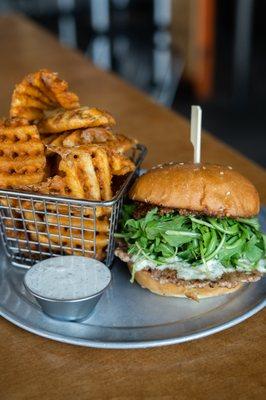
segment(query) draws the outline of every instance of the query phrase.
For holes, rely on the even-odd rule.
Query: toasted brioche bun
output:
[[[258,192],[251,182],[239,173],[235,171],[231,167],[209,164],[175,163],[171,163],[155,167],[137,179],[131,190],[129,195],[132,200],[139,201],[164,207],[197,212],[207,215],[222,217],[224,216],[234,218],[239,217],[248,218],[257,215],[259,211],[260,204]]]
[[[186,297],[191,298],[195,300],[223,295],[235,292],[244,286],[241,282],[233,288],[219,287],[210,288],[212,287],[207,287],[197,288],[199,287],[192,288],[188,288],[184,286],[178,286],[173,283],[162,283],[151,276],[150,271],[142,270],[135,273],[134,279],[141,287],[147,289],[156,294],[159,295],[171,297],[177,297],[182,298]],[[129,262],[128,267],[131,272],[132,269],[131,264]]]

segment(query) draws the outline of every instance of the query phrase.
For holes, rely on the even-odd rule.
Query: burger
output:
[[[231,167],[211,164],[170,163],[156,166],[136,180],[129,194],[129,203],[124,206],[121,219],[120,230],[116,235],[118,243],[115,253],[120,259],[127,263],[131,274],[131,282],[136,281],[143,287],[159,295],[191,298],[196,299],[216,296],[233,292],[241,288],[245,283],[258,281],[266,270],[265,254],[266,242],[257,218],[260,206],[258,193],[251,182]]]

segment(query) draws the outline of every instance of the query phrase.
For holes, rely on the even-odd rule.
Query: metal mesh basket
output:
[[[0,232],[6,254],[14,266],[28,267],[41,260],[53,256],[72,254],[104,260],[108,267],[112,263],[114,250],[114,233],[117,226],[119,214],[125,195],[130,184],[138,172],[141,163],[146,153],[146,148],[142,145],[138,145],[134,153],[134,159],[136,166],[136,170],[129,174],[112,200],[100,202],[96,201],[82,200],[71,198],[28,193],[11,190],[0,190]]]

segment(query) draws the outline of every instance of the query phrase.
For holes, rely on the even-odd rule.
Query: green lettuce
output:
[[[123,238],[128,246],[128,253],[135,256],[135,259],[144,258],[150,260],[157,265],[163,265],[173,257],[178,257],[194,266],[204,263],[215,258],[219,260],[224,267],[235,267],[245,259],[252,267],[256,268],[259,260],[265,257],[265,237],[260,230],[260,226],[257,218],[244,219],[216,218],[205,216],[196,217],[192,215],[184,216],[177,213],[170,213],[166,215],[159,215],[157,207],[148,212],[145,217],[136,220],[132,216],[134,205],[125,205],[123,208],[120,233],[115,234],[117,238]]]

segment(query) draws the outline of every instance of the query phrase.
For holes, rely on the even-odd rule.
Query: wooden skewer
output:
[[[194,163],[200,163],[201,159],[201,132],[202,112],[201,108],[202,107],[193,105],[191,108],[191,127],[190,138],[192,145],[193,143],[194,151]]]

